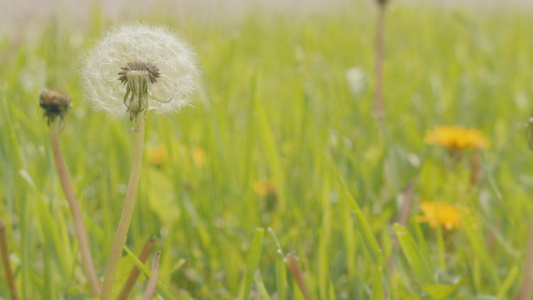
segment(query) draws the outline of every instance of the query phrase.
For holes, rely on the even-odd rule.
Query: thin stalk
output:
[[[515,299],[518,300],[531,300],[533,293],[533,214],[532,214],[530,222],[528,237],[527,247],[526,252],[526,257],[524,265],[524,272],[522,282],[519,290],[517,295]]]
[[[470,182],[471,186],[475,187],[478,183],[481,177],[481,172],[480,168],[481,160],[481,154],[479,150],[475,150],[472,154],[471,156],[470,167]]]
[[[57,122],[52,122],[49,127],[53,154],[56,166],[62,187],[68,202],[73,219],[74,226],[79,245],[82,262],[87,278],[93,296],[100,296],[100,286],[90,250],[88,238],[81,211],[71,183],[61,150],[58,135],[57,126]]]
[[[285,256],[284,261],[291,275],[297,284],[305,300],[310,300],[309,292],[308,291],[304,280],[303,275],[298,265],[298,258],[296,254],[294,253],[290,253]]]
[[[384,96],[383,77],[384,53],[385,10],[385,4],[378,4],[378,10],[377,28],[376,35],[375,62],[375,87],[374,108],[373,115],[376,120],[381,131],[383,132],[383,123],[385,116],[383,94]]]
[[[132,167],[125,199],[121,216],[116,233],[104,278],[103,289],[101,297],[102,300],[106,300],[111,299],[112,289],[119,264],[123,247],[124,247],[135,204],[135,199],[141,175],[143,148],[144,148],[145,128],[145,117],[143,113],[139,113],[136,119],[136,125],[134,129],[136,136],[135,138],[134,151],[132,162]]]
[[[9,261],[8,243],[6,231],[6,225],[4,221],[0,219],[0,249],[2,260],[4,267],[6,275],[7,281],[9,287],[12,300],[19,300],[20,298],[18,291],[16,287],[15,279],[14,274],[11,268]]]
[[[160,260],[160,256],[161,252],[159,251],[154,254],[154,256],[152,260],[151,272],[150,276],[145,292],[143,296],[143,300],[151,300],[156,290],[158,279],[159,268]]]
[[[141,272],[141,270],[135,265],[130,272],[130,274],[128,278],[120,292],[116,300],[126,300],[128,297],[133,287]],[[145,244],[138,258],[143,263],[145,263],[149,256],[153,248],[155,241],[155,236],[149,239]]]

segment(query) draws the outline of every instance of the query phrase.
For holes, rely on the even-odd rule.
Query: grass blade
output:
[[[147,278],[150,278],[151,273],[147,266],[141,262],[137,256],[126,246],[124,246],[124,249],[128,256],[132,259],[134,263],[144,274]],[[161,296],[165,299],[176,299],[166,286],[162,284],[160,280],[158,280],[157,284],[157,288]]]
[[[379,250],[379,253],[377,266],[374,279],[373,285],[372,296],[371,300],[383,300],[384,298],[383,285],[383,263],[382,252],[383,251]]]
[[[268,228],[268,231],[272,237],[275,242],[277,249],[275,257],[276,273],[276,280],[277,300],[286,300],[286,284],[287,272],[285,264],[283,260],[284,259],[284,255],[277,237],[274,232],[272,228]]]
[[[357,203],[354,199],[347,187],[345,183],[341,177],[342,189],[342,194],[347,202],[348,200],[352,210],[354,211],[359,230],[363,238],[364,243],[374,262],[377,263],[377,259],[379,254],[379,247],[376,239],[366,219]]]
[[[252,243],[250,252],[248,256],[246,265],[247,269],[243,280],[244,287],[239,295],[239,299],[248,299],[252,286],[254,279],[254,275],[258,267],[261,254],[262,250],[262,245],[264,237],[264,228],[257,228],[254,235]]]
[[[415,242],[413,238],[405,228],[398,224],[395,224],[394,227],[396,234],[401,246],[403,252],[406,258],[408,263],[419,282],[431,284],[436,282],[435,281],[432,268],[430,263],[429,258],[422,254]]]

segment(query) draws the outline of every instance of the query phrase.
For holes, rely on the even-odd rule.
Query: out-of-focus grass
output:
[[[151,235],[158,234],[157,248],[162,251],[160,279],[179,299],[232,299],[251,288],[251,297],[283,290],[276,275],[282,276],[275,240],[266,235],[260,252],[253,237],[257,227],[274,228],[283,252],[297,252],[312,299],[371,299],[373,282],[383,281],[386,295],[394,299],[413,299],[455,291],[451,299],[474,299],[475,295],[499,295],[508,300],[518,287],[517,272],[523,261],[533,179],[522,126],[532,109],[533,19],[524,12],[505,13],[410,7],[393,4],[387,17],[385,79],[386,133],[381,139],[371,117],[374,7],[359,5],[351,11],[312,13],[297,16],[256,12],[236,21],[217,20],[207,23],[146,15],[145,22],[168,25],[194,46],[204,71],[203,87],[196,105],[173,117],[148,116],[147,150],[165,144],[170,155],[159,167],[145,160],[139,195],[127,244],[136,253]],[[12,261],[23,299],[80,299],[88,295],[68,208],[54,171],[46,126],[37,98],[42,87],[53,87],[70,92],[75,106],[64,124],[61,138],[63,150],[83,211],[99,276],[103,276],[119,216],[128,176],[133,141],[127,117],[115,118],[93,111],[83,97],[77,76],[81,56],[110,24],[95,12],[89,29],[61,26],[52,19],[33,36],[22,40],[0,65],[0,216],[8,223]],[[477,187],[470,187],[467,159],[450,166],[446,150],[424,145],[424,132],[442,123],[480,128],[491,141],[491,148],[482,152],[483,179]],[[445,201],[463,206],[469,223],[455,231],[443,232],[412,221],[406,229],[391,226],[398,221],[401,198],[410,181],[415,179],[414,216],[420,200]],[[367,75],[366,89],[360,94],[350,93],[345,74],[350,67],[360,67]],[[378,266],[365,243],[368,232],[375,238],[383,256],[383,279],[376,276]],[[350,211],[352,207],[339,179],[340,174],[361,210],[356,219]],[[118,279],[123,283],[134,263],[124,255]],[[288,299],[303,299],[289,275],[287,285]],[[0,297],[9,297],[3,272],[0,276]],[[262,196],[254,186],[269,183],[275,187]],[[15,41],[4,36],[0,40],[3,54]],[[410,235],[398,248],[394,245],[397,232]],[[396,268],[388,275],[384,263],[392,256]],[[260,277],[251,273],[257,252]],[[144,285],[138,282],[135,294],[141,295]],[[369,229],[361,234],[361,219]],[[423,278],[430,271],[435,278]]]

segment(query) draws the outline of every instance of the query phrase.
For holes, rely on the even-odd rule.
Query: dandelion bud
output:
[[[51,88],[41,90],[40,99],[39,103],[41,107],[45,110],[45,115],[48,119],[48,124],[54,121],[58,115],[62,121],[68,112],[72,106],[70,95],[67,93],[56,90]]]
[[[189,50],[187,45],[166,29],[137,24],[135,25],[124,25],[110,31],[92,50],[85,59],[84,66],[81,71],[84,88],[88,99],[92,101],[97,109],[117,114],[128,113],[132,120],[136,118],[139,113],[151,110],[161,114],[176,112],[190,103],[190,99],[196,90],[199,73],[194,53]]]

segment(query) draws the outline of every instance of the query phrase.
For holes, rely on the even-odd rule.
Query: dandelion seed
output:
[[[94,108],[116,114],[128,113],[131,119],[135,118],[138,113],[150,110],[160,114],[173,113],[190,104],[192,95],[196,92],[199,73],[194,53],[190,51],[187,45],[178,39],[176,35],[163,28],[138,24],[119,26],[111,31],[90,51],[84,61],[84,65],[81,71],[82,83],[88,99],[92,101]]]

